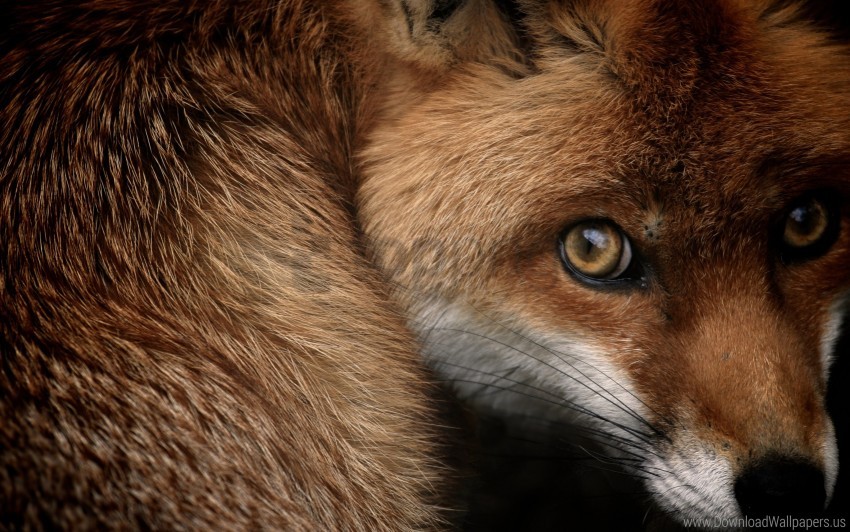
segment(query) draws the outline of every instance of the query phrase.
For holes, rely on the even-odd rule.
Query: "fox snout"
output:
[[[708,514],[724,513],[730,518],[810,514],[824,510],[837,478],[837,453],[833,427],[824,407],[825,384],[822,369],[829,359],[817,350],[817,325],[811,320],[796,320],[784,313],[782,302],[759,293],[748,295],[737,292],[733,295],[710,298],[710,305],[694,305],[694,311],[671,342],[674,352],[657,357],[653,372],[653,390],[667,390],[668,396],[644,390],[655,402],[650,407],[655,410],[668,442],[659,444],[659,457],[654,461],[659,475],[648,482],[661,501],[679,514],[688,514],[686,505],[700,503]],[[690,478],[700,481],[691,488],[674,487],[675,483]]]

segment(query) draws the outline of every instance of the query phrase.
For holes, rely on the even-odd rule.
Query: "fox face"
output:
[[[823,404],[834,350],[850,291],[850,50],[808,16],[805,6],[784,3],[631,1],[521,4],[509,13],[483,2],[466,2],[427,28],[437,28],[427,46],[443,46],[454,59],[441,66],[422,65],[400,51],[398,85],[405,88],[405,103],[388,100],[390,120],[378,126],[361,158],[365,178],[357,200],[375,261],[398,288],[397,295],[421,341],[425,357],[460,396],[484,409],[569,421],[577,434],[590,435],[643,481],[657,504],[679,519],[754,516],[822,511],[832,493],[838,473],[837,440]]]

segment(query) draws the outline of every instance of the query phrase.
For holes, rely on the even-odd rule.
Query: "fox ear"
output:
[[[398,0],[388,8],[394,10],[396,41],[396,49],[404,59],[411,60],[425,67],[445,67],[459,61],[504,62],[524,63],[523,34],[523,11],[515,0]]]

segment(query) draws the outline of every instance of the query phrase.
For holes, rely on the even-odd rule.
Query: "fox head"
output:
[[[835,435],[824,402],[833,350],[850,293],[850,48],[806,5],[786,2],[729,0],[682,2],[655,0],[498,3],[468,0],[454,4],[405,2],[395,7],[407,22],[391,29],[398,42],[389,75],[396,90],[384,100],[384,116],[361,155],[363,178],[358,200],[363,226],[376,262],[393,282],[429,361],[460,395],[493,410],[570,420],[577,432],[591,433],[642,478],[657,504],[678,518],[759,516],[823,510],[839,472]]]

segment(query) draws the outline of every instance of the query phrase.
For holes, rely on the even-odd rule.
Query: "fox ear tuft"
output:
[[[523,63],[523,12],[515,0],[398,0],[384,5],[395,11],[396,25],[396,48],[402,58],[426,67],[445,67],[459,62],[472,61],[504,65],[506,62]]]
[[[400,0],[399,5],[405,19],[410,39],[415,42],[432,41],[440,36],[449,20],[460,11],[464,4],[470,3],[470,0]]]
[[[464,0],[434,0],[425,2],[414,0],[402,0],[403,4],[408,5],[408,12],[412,13],[418,10],[421,16],[424,16],[426,25],[432,27],[437,28],[443,24],[465,3]]]

